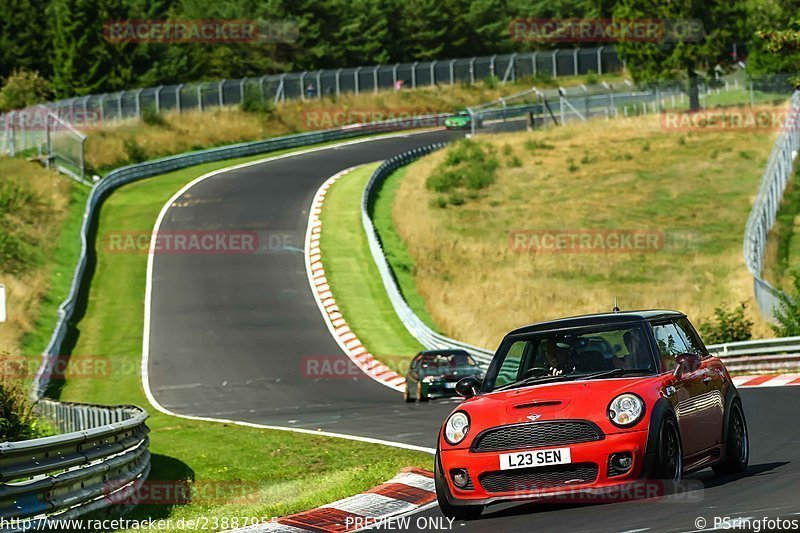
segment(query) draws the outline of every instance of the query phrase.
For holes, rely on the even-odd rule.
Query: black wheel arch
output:
[[[733,407],[734,403],[738,403],[739,407],[741,411],[742,417],[744,423],[745,431],[747,431],[747,425],[743,407],[738,389],[731,382],[726,389],[723,414],[723,424],[721,440],[722,448],[723,452],[720,459],[724,459],[727,442],[730,419],[730,414]]]
[[[643,461],[643,467],[640,479],[650,479],[654,474],[656,449],[657,447],[661,424],[665,418],[670,418],[677,422],[677,418],[674,407],[668,398],[662,397],[657,400],[650,411],[650,417],[648,429],[648,434]],[[680,436],[680,429],[676,422],[676,428]]]

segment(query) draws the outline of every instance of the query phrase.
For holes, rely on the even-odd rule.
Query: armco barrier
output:
[[[493,356],[493,352],[439,334],[426,325],[412,310],[404,298],[384,254],[380,240],[371,218],[376,193],[383,181],[398,168],[445,146],[447,143],[437,143],[397,155],[387,160],[376,169],[365,188],[362,198],[362,223],[365,230],[372,255],[379,271],[387,294],[398,316],[409,332],[427,349],[446,349],[459,348],[468,350],[479,363],[488,364]]]
[[[141,408],[130,406],[109,407],[96,405],[65,403],[42,399],[35,405],[40,418],[51,421],[63,434],[24,441],[0,443],[0,517],[3,521],[2,533],[52,529],[54,520],[66,520],[107,507],[117,502],[130,501],[130,494],[146,480],[150,467],[148,429],[145,423],[148,416]]]
[[[369,134],[412,129],[440,124],[449,114],[423,116],[406,119],[351,125],[340,128],[286,136],[187,153],[123,167],[111,172],[93,187],[86,204],[81,231],[81,252],[72,280],[69,294],[58,310],[58,320],[44,354],[42,362],[33,383],[32,396],[36,398],[42,397],[48,385],[48,376],[52,374],[52,366],[61,352],[61,347],[69,328],[69,323],[74,311],[86,267],[89,231],[95,214],[95,210],[104,196],[119,186],[141,179],[196,165],[281,150],[352,138]]]

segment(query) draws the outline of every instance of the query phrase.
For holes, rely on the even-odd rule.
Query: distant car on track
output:
[[[459,381],[457,391],[468,398],[451,413],[440,430],[435,461],[435,479],[438,502],[445,515],[461,519],[478,518],[486,505],[498,502],[587,495],[594,498],[615,490],[649,484],[670,492],[686,473],[711,466],[718,475],[745,471],[749,458],[749,442],[744,412],[739,394],[721,360],[709,354],[687,317],[677,311],[645,311],[588,315],[536,324],[512,331],[504,338],[481,383],[474,376]]]
[[[406,376],[406,387],[404,398],[406,402],[412,402],[416,400],[424,402],[433,397],[457,396],[455,388],[457,382],[466,377],[473,376],[483,376],[483,371],[476,363],[469,353],[464,350],[454,349],[456,350],[433,350],[419,352],[412,361]]]
[[[444,124],[447,129],[455,130],[458,129],[465,129],[471,127],[472,118],[469,112],[470,111],[462,110],[457,112],[453,115],[445,119]]]

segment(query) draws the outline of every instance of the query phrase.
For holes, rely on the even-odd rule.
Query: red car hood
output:
[[[647,429],[650,409],[661,394],[667,375],[641,377],[604,379],[545,384],[484,394],[468,399],[455,409],[467,413],[470,418],[470,429],[466,439],[459,446],[453,447],[442,441],[443,448],[468,448],[476,435],[488,428],[512,424],[569,419],[588,420],[598,425],[605,434]],[[611,424],[607,417],[608,404],[618,395],[626,392],[638,394],[646,403],[646,411],[640,422],[630,428],[622,429]]]

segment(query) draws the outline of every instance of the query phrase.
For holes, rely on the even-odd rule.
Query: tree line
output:
[[[577,46],[572,42],[546,42],[513,38],[510,26],[514,19],[627,19],[631,18],[690,19],[702,22],[703,38],[695,42],[627,42],[616,45],[637,80],[708,73],[715,67],[732,63],[734,47],[740,57],[748,55],[748,69],[755,72],[796,71],[800,58],[796,0],[683,0],[675,3],[658,0],[229,0],[221,3],[204,0],[0,0],[0,84],[16,72],[38,73],[37,84],[56,98],[163,84],[261,75],[280,72],[461,57]],[[296,29],[292,42],[188,42],[182,43],[136,42],[108,39],[108,22],[128,20],[233,20],[284,21]],[[580,42],[578,46],[593,46],[592,42]]]

